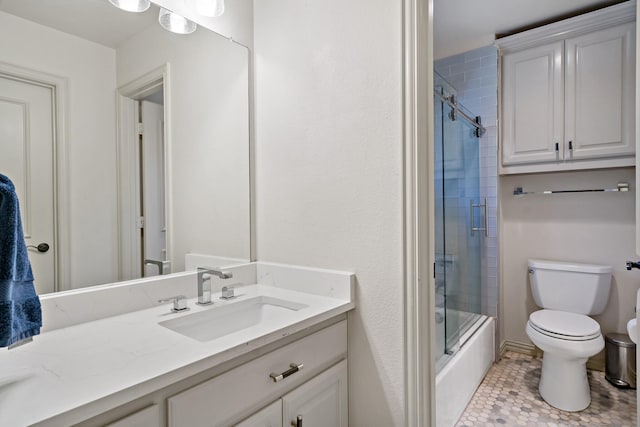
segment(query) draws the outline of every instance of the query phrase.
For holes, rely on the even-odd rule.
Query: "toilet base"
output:
[[[587,358],[579,358],[567,359],[545,351],[543,355],[541,378],[539,384],[539,391],[544,400],[551,405],[561,410],[573,412],[580,411],[586,409],[590,404],[591,399],[586,367]]]

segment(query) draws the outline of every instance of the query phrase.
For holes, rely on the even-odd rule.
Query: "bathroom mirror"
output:
[[[0,123],[0,172],[14,180],[20,201],[25,235],[39,293],[72,289],[158,274],[161,268],[144,260],[165,261],[163,271],[179,272],[185,269],[185,254],[194,253],[218,257],[249,261],[250,257],[249,102],[248,49],[199,25],[193,34],[182,35],[170,33],[158,25],[158,7],[154,5],[144,13],[129,13],[116,8],[106,0],[0,0],[0,115],[8,123]],[[39,115],[48,119],[35,129]],[[48,243],[49,249],[43,252],[40,243]],[[43,203],[39,193],[48,191]]]

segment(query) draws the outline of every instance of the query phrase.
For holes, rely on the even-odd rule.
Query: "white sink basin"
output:
[[[267,322],[274,322],[285,321],[292,313],[308,307],[304,304],[266,296],[258,296],[220,306],[216,305],[206,310],[158,323],[159,325],[199,341],[205,342]]]
[[[633,342],[637,344],[638,340],[637,319],[631,319],[627,324],[627,329],[629,336]]]

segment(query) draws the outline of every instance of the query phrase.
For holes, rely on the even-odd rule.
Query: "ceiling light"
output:
[[[175,13],[163,8],[160,8],[159,17],[159,22],[162,27],[171,32],[179,34],[189,34],[195,31],[197,27],[195,23]]]
[[[197,13],[203,16],[212,17],[216,17],[221,16],[224,12],[225,7],[224,4],[224,0],[192,0],[191,4]]]
[[[119,8],[126,11],[131,12],[143,12],[150,8],[150,0],[109,0],[110,3]]]

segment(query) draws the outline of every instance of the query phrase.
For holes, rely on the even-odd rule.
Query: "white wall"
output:
[[[0,61],[63,77],[68,79],[66,134],[68,151],[70,206],[71,287],[75,288],[95,284],[112,282],[116,277],[116,230],[115,121],[115,53],[112,49],[0,12]]]
[[[402,2],[385,0],[322,1],[298,0],[256,1],[254,18],[256,82],[256,170],[257,252],[259,260],[352,271],[357,275],[357,307],[349,318],[349,394],[350,426],[404,426],[403,233]]]
[[[170,187],[171,218],[168,227],[172,234],[172,271],[184,270],[184,255],[191,252],[235,258],[249,259],[250,237],[248,66],[249,55],[246,49],[214,33],[202,28],[187,36],[174,35],[154,25],[125,42],[117,51],[117,78],[119,87],[169,62],[170,68],[170,85],[167,106],[171,118]]]
[[[636,271],[626,271],[625,260],[636,260],[635,247],[635,179],[634,168],[616,169],[563,173],[509,176],[501,176],[501,256],[503,309],[501,319],[504,328],[501,339],[531,344],[524,330],[529,314],[538,309],[531,295],[527,271],[527,259],[532,258],[598,263],[612,266],[614,270],[609,302],[604,313],[594,318],[600,323],[603,334],[614,332],[626,333],[626,322],[633,317],[636,291],[640,288],[640,277]],[[541,195],[514,197],[512,193],[515,187],[522,186],[526,192],[553,189],[615,188],[618,182],[628,182],[631,186],[631,191],[624,193],[588,193]]]

